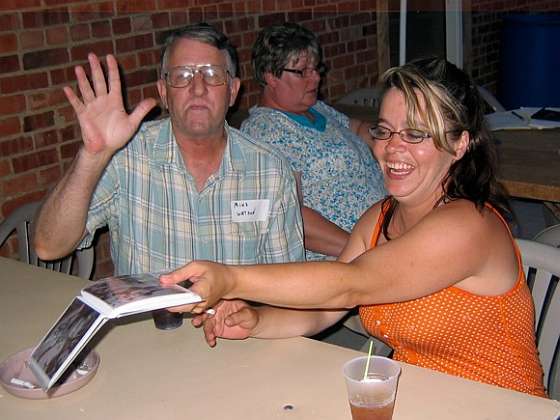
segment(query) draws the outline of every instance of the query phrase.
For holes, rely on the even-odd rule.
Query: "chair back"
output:
[[[353,105],[367,106],[377,108],[380,92],[378,88],[360,88],[352,91],[337,101],[338,104]]]
[[[50,261],[43,261],[38,258],[31,244],[31,236],[33,220],[40,206],[40,202],[34,202],[25,204],[18,208],[0,224],[0,247],[15,229],[18,241],[18,252],[20,260],[29,264],[64,273],[71,274],[72,264],[75,256],[78,263],[78,275],[85,279],[90,279],[94,262],[94,251],[93,247],[75,251],[73,254],[61,259]]]
[[[558,248],[560,247],[560,224],[555,224],[557,225],[550,226],[537,233],[533,239],[535,241],[546,244]]]
[[[498,101],[492,93],[485,88],[481,86],[477,86],[477,89],[480,95],[486,104],[491,108],[493,112],[502,112],[506,111],[506,110],[502,104]]]
[[[524,271],[527,278],[527,282],[532,294],[535,308],[535,324],[537,344],[540,359],[544,372],[544,383],[551,398],[559,399],[560,395],[560,378],[558,368],[559,362],[560,316],[560,289],[558,285],[560,273],[560,249],[530,240],[516,239],[522,255]]]

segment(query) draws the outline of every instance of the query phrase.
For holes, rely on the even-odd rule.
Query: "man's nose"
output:
[[[196,95],[201,95],[205,93],[206,91],[206,83],[202,74],[200,71],[196,71],[193,76],[193,78],[190,84],[191,91]]]

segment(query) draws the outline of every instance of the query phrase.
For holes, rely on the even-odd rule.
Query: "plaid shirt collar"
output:
[[[181,171],[185,171],[185,166],[178,147],[175,137],[171,128],[171,122],[169,118],[163,125],[152,147],[152,161],[155,165],[172,167]],[[230,128],[226,121],[225,126],[227,141],[219,171],[216,175],[219,176],[231,174],[237,172],[246,172],[246,167],[244,155],[242,148],[236,138],[235,133],[231,127]]]

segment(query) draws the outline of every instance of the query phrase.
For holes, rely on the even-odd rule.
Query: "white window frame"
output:
[[[463,38],[463,23],[462,0],[445,0],[446,14],[446,59],[460,68],[463,68],[464,63]],[[407,33],[406,29],[407,23],[407,0],[400,0],[399,42],[399,65],[404,65],[406,61],[406,41]]]

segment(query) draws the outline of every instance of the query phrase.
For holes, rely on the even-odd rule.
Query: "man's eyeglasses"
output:
[[[411,144],[416,144],[421,142],[425,139],[432,137],[431,134],[425,132],[420,130],[409,128],[398,131],[394,131],[382,126],[379,125],[372,127],[368,130],[370,135],[377,140],[389,140],[394,134],[398,134],[401,138],[404,141]]]
[[[209,65],[206,64],[200,65],[182,66],[174,67],[165,72],[163,77],[169,86],[179,88],[188,86],[192,81],[196,74],[196,73],[200,73],[204,81],[207,85],[214,86],[222,85],[226,83],[228,72],[225,67],[217,65]]]
[[[298,69],[282,68],[281,70],[283,71],[292,73],[297,75],[301,78],[307,78],[311,77],[316,72],[319,76],[323,76],[326,70],[326,68],[324,64],[320,64],[314,67],[307,67],[304,69]]]

